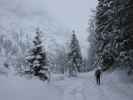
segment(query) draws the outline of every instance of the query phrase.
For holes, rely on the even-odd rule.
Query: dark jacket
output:
[[[101,70],[99,69],[95,71],[95,75],[96,77],[100,77],[101,73]]]

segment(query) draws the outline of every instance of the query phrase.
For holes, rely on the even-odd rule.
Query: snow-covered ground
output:
[[[37,79],[28,80],[23,78],[18,77],[6,76],[0,76],[0,100],[133,100],[133,87],[132,83],[127,81],[125,83],[124,77],[122,77],[122,80],[115,72],[108,74],[104,74],[102,78],[102,82],[101,86],[97,86],[95,80],[94,76],[94,72],[88,72],[90,73],[85,73],[80,75],[76,78],[65,78],[61,75],[54,75],[54,76],[49,84],[48,82],[48,84],[37,80]]]

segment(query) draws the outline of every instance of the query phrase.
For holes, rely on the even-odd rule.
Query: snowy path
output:
[[[128,82],[120,82],[116,76],[117,75],[112,74],[110,75],[106,75],[101,79],[103,80],[101,86],[97,86],[95,80],[93,72],[89,72],[91,73],[87,73],[79,75],[77,78],[67,78],[63,79],[63,77],[59,75],[59,76],[54,77],[52,81],[48,84],[46,84],[37,80],[28,80],[20,78],[8,77],[0,77],[0,100],[133,100],[133,87],[132,83]]]
[[[55,82],[53,86],[58,90],[62,92],[61,93],[60,96],[62,97],[61,100],[132,100],[133,98],[133,88],[132,84],[128,84],[128,87],[127,85],[123,83],[119,83],[119,81],[114,78],[114,80],[113,81],[113,76],[109,77],[103,77],[102,81],[103,80],[104,80],[101,85],[102,86],[97,86],[93,75],[91,72],[90,74],[82,76],[80,76],[77,78],[63,80],[59,82]]]

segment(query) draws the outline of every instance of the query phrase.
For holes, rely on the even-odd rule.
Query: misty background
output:
[[[133,4],[132,0],[0,0],[0,99],[3,100],[133,100],[133,33],[132,26],[133,20]]]
[[[8,37],[12,37],[15,32],[20,32],[28,34],[32,33],[36,27],[40,27],[41,31],[42,29],[45,34],[45,38],[46,36],[49,47],[47,47],[52,49],[56,47],[52,47],[55,43],[63,45],[69,38],[72,33],[72,30],[75,30],[81,45],[83,55],[85,56],[87,51],[88,45],[87,39],[88,33],[87,31],[89,15],[91,15],[91,9],[95,9],[96,5],[96,0],[0,0],[0,34],[8,34]],[[30,38],[33,35],[29,35]]]

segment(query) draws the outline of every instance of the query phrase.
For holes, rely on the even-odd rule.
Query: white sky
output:
[[[80,28],[84,27],[84,24],[85,26],[88,22],[88,17],[90,13],[90,9],[92,9],[96,7],[96,1],[98,0],[45,0],[46,2],[47,7],[49,11],[49,13],[50,13],[65,25],[72,29],[79,28],[80,25]]]
[[[69,27],[67,28],[71,30],[70,31],[74,29],[76,30],[78,37],[80,41],[82,50],[84,50],[83,53],[86,54],[88,46],[87,38],[88,34],[86,31],[88,26],[88,21],[89,17],[91,14],[91,10],[96,8],[97,0],[45,0],[46,5],[49,13],[54,17],[60,22],[65,26],[63,27]]]

